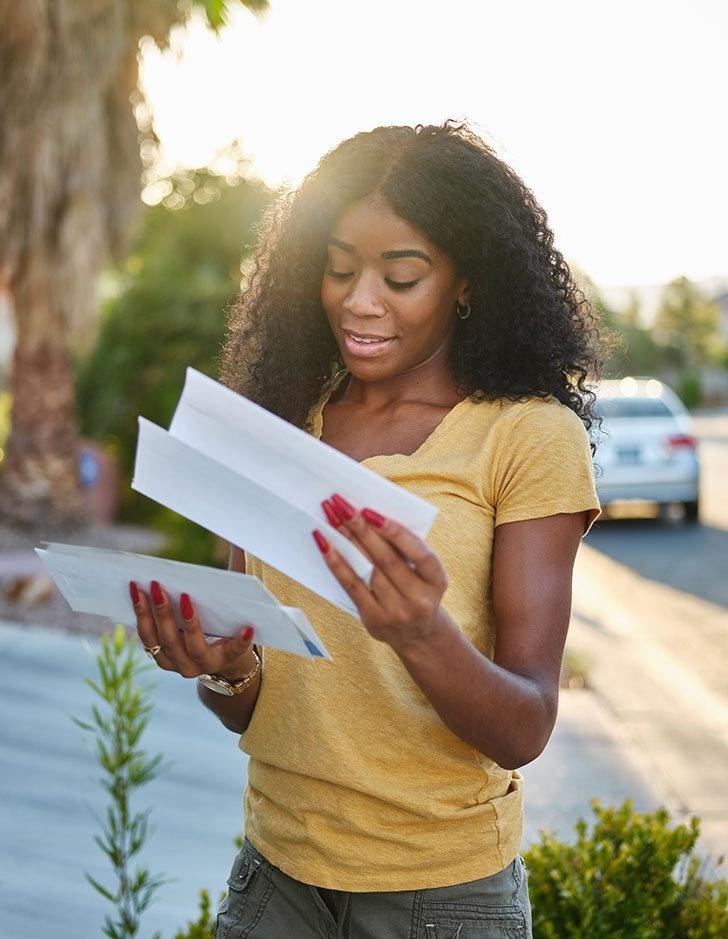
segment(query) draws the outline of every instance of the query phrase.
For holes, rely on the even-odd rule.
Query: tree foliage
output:
[[[654,327],[656,336],[661,342],[674,348],[682,365],[696,367],[718,358],[720,351],[720,312],[716,304],[708,301],[696,285],[685,276],[673,280],[664,288]]]
[[[118,459],[122,469],[122,515],[128,520],[156,523],[175,536],[170,554],[201,563],[209,560],[210,536],[193,537],[194,526],[129,489],[138,433],[138,414],[159,425],[168,426],[180,394],[188,365],[217,379],[219,370],[217,359],[224,334],[226,305],[241,287],[241,265],[256,222],[271,193],[260,184],[244,181],[231,187],[207,170],[184,173],[170,180],[174,209],[159,205],[147,208],[137,241],[117,275],[115,295],[105,304],[98,340],[90,355],[78,361],[78,404],[83,434],[102,442]]]

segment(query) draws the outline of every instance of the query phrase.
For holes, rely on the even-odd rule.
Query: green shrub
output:
[[[194,921],[189,923],[185,929],[175,933],[174,939],[214,939],[216,914],[211,911],[211,905],[209,892],[204,889],[199,890],[200,902],[199,917]],[[223,892],[220,897],[220,903],[225,895]]]
[[[529,889],[533,914],[534,939],[706,939],[724,939],[728,934],[728,884],[725,880],[707,881],[700,870],[704,862],[692,854],[701,830],[698,818],[670,829],[670,814],[662,807],[652,814],[635,812],[629,799],[620,808],[603,808],[598,800],[591,800],[596,819],[592,833],[583,818],[576,823],[576,844],[559,843],[548,831],[524,855],[529,874]]]
[[[680,379],[680,386],[679,395],[683,403],[688,409],[692,409],[700,405],[703,397],[701,380],[699,374],[692,372],[683,372]]]
[[[105,303],[99,335],[91,352],[76,362],[79,414],[83,435],[99,442],[118,460],[121,470],[120,517],[123,521],[151,526],[169,536],[164,556],[214,566],[214,535],[130,489],[140,416],[167,428],[181,393],[188,365],[217,379],[219,371],[218,359],[224,335],[227,305],[241,287],[241,258],[246,255],[256,224],[271,194],[262,185],[242,180],[235,187],[202,170],[177,181],[180,186],[185,182],[183,207],[174,210],[158,205],[147,209],[133,250],[116,274],[116,294]],[[195,197],[206,192],[202,204]]]

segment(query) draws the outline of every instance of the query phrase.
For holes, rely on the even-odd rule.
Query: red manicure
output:
[[[362,516],[368,521],[379,528],[383,527],[386,521],[385,517],[375,511],[365,507],[361,512]]]
[[[344,523],[336,511],[333,506],[328,500],[324,500],[322,503],[325,513],[329,522],[333,527],[338,528]]]
[[[314,530],[312,533],[315,540],[318,546],[322,553],[327,553],[329,549],[329,545],[326,539],[318,530]]]
[[[254,628],[249,626],[243,631],[243,639],[247,641],[253,636]]]
[[[151,583],[151,592],[153,601],[155,605],[160,606],[164,604],[164,598],[161,587],[158,581],[154,580]]]
[[[183,592],[180,596],[180,608],[182,616],[185,620],[191,620],[194,616],[194,610],[189,595]]]
[[[351,520],[356,514],[353,506],[341,496],[335,493],[332,497],[332,501],[337,511],[345,521]]]
[[[130,581],[129,586],[129,590],[132,602],[135,606],[140,602],[140,596],[138,586],[134,581]]]

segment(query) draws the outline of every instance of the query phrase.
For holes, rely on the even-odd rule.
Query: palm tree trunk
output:
[[[140,163],[136,128],[129,97],[137,91],[139,37],[149,35],[163,44],[172,25],[186,20],[184,5],[168,0],[0,0],[0,274],[9,276],[18,332],[11,382],[13,401],[10,435],[0,480],[0,514],[9,521],[21,524],[79,523],[85,520],[84,502],[77,478],[78,431],[76,423],[71,349],[86,341],[96,313],[95,284],[107,256],[121,254],[131,221],[139,207]],[[205,9],[212,25],[219,25],[225,4],[192,0]],[[252,10],[264,10],[266,0],[241,0]]]
[[[51,257],[40,246],[32,246],[12,285],[12,295],[17,333],[11,381],[12,406],[11,429],[0,484],[0,514],[8,523],[32,527],[79,524],[86,520],[85,501],[79,483],[77,466],[79,444],[75,406],[73,369],[67,339],[63,332],[63,318],[57,314],[57,291],[62,279],[58,277]]]

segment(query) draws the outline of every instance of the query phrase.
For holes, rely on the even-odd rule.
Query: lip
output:
[[[376,355],[386,350],[396,341],[396,337],[382,337],[381,341],[377,341],[364,344],[356,343],[351,337],[352,334],[347,330],[342,330],[346,350],[352,355],[360,357],[368,357]],[[362,335],[361,338],[376,338]],[[353,334],[358,336],[361,334],[355,333]]]

